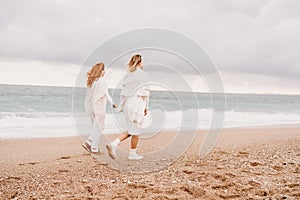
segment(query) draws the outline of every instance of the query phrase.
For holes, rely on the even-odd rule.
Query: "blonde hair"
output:
[[[98,79],[102,74],[102,73],[104,70],[104,63],[99,63],[95,64],[88,72],[87,75],[88,78],[86,83],[87,85],[87,87],[91,87],[94,81]]]
[[[142,59],[141,55],[137,54],[133,56],[132,57],[129,62],[128,65],[128,70],[129,72],[133,72],[136,71],[137,67],[141,64],[142,60]]]

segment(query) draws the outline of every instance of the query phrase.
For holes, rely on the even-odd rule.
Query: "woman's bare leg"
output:
[[[106,145],[106,149],[108,150],[108,155],[113,159],[117,158],[116,157],[116,153],[117,147],[121,141],[122,141],[126,139],[132,135],[129,135],[129,134],[127,131],[121,134],[120,135],[119,137],[109,144]]]
[[[118,137],[120,141],[123,141],[129,137],[130,137],[129,133],[127,131],[123,133]]]
[[[131,142],[131,149],[136,149],[137,147],[138,142],[139,140],[139,136],[137,135],[132,135]]]
[[[139,136],[135,135],[132,135],[131,142],[131,147],[130,152],[128,158],[130,160],[138,160],[143,158],[143,156],[142,155],[138,155],[137,152],[137,147],[139,140]]]

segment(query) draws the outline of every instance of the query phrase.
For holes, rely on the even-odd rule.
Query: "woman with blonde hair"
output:
[[[119,111],[123,111],[125,116],[126,125],[127,130],[121,134],[118,138],[106,146],[109,155],[112,159],[116,159],[116,153],[117,147],[121,141],[131,137],[131,147],[129,155],[129,160],[136,160],[144,158],[136,153],[139,139],[139,136],[142,132],[142,128],[144,117],[147,115],[149,107],[149,100],[150,92],[149,88],[145,85],[148,78],[146,73],[144,72],[142,64],[142,59],[141,55],[137,54],[132,57],[128,64],[128,72],[124,78],[121,92],[120,96],[120,104]]]
[[[104,129],[105,118],[106,110],[106,104],[107,100],[112,104],[114,108],[118,106],[113,103],[113,102],[111,97],[108,92],[108,87],[106,82],[103,76],[105,75],[104,67],[104,63],[98,63],[88,71],[87,76],[87,89],[85,103],[85,108],[90,116],[92,127],[91,133],[88,138],[83,145],[84,149],[91,153],[100,154],[99,145],[101,135]]]

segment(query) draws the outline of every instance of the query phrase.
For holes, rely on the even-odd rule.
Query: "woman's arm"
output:
[[[108,101],[109,101],[113,108],[119,107],[113,102],[113,101],[107,89],[106,90],[106,94],[105,95]]]
[[[97,82],[95,87],[96,87],[94,91],[94,104],[96,104],[96,102],[104,97],[106,97],[106,99],[114,106],[112,107],[116,107],[116,105],[114,104],[112,99],[109,93],[108,92],[108,87],[106,81],[102,79],[98,82]]]
[[[113,105],[114,103],[107,89],[106,88],[105,95],[110,104]]]
[[[106,98],[112,106],[114,108],[118,107],[116,106],[118,105],[114,104],[113,100],[108,91],[108,86],[105,80],[103,80],[104,93],[106,94],[104,94]]]

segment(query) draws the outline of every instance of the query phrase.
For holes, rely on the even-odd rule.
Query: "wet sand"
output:
[[[118,151],[118,158],[114,161],[108,158],[102,144],[103,155],[93,157],[82,149],[79,137],[54,138],[42,139],[0,139],[0,199],[16,198],[21,199],[269,199],[300,199],[300,127],[265,127],[262,128],[224,129],[215,148],[206,157],[199,158],[199,151],[205,135],[206,131],[198,131],[193,143],[189,146],[187,141],[188,149],[184,154],[177,159],[176,156],[180,154],[182,149],[176,145],[171,148],[164,148],[177,138],[175,132],[168,132],[140,141],[139,150],[144,156],[143,161],[127,161],[129,141],[122,143]],[[109,136],[110,141],[117,136]]]

